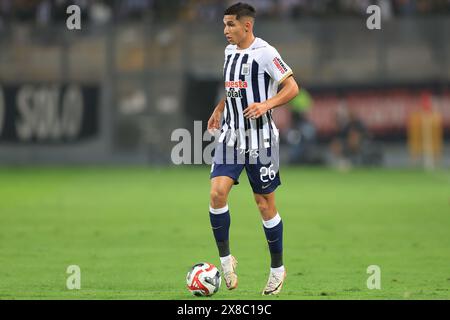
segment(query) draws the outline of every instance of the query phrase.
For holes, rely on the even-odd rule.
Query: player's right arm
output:
[[[209,120],[208,119],[207,129],[212,135],[215,130],[221,129],[220,128],[220,121],[225,108],[225,103],[226,99],[225,97],[220,100],[220,101],[215,108]],[[228,51],[232,49],[232,45],[228,45],[225,49],[224,54],[225,57],[224,68],[225,69],[227,55],[231,52]]]
[[[220,129],[220,122],[225,106],[225,98],[223,98],[217,105],[208,121],[207,127],[208,131],[212,132],[217,129]]]

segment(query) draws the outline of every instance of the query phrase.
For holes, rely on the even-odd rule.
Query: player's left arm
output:
[[[260,57],[260,64],[264,71],[264,72],[268,74],[272,80],[278,83],[278,87],[281,87],[277,94],[265,101],[251,104],[244,112],[244,116],[255,119],[261,116],[271,109],[281,106],[287,103],[299,93],[299,88],[293,76],[292,70],[285,61],[284,62],[279,53],[273,46],[266,46]]]
[[[257,119],[271,109],[284,105],[298,95],[299,91],[299,87],[292,74],[284,79],[280,84],[281,88],[276,95],[269,99],[263,102],[259,103],[254,103],[248,106],[244,111],[244,115],[246,118]]]

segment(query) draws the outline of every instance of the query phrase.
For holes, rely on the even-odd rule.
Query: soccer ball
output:
[[[219,290],[221,283],[221,276],[219,271],[214,265],[209,263],[204,262],[194,265],[188,273],[186,279],[187,283],[187,287],[190,292],[196,296],[210,296],[214,294]]]

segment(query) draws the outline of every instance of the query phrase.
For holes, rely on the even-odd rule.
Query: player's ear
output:
[[[251,25],[252,27],[251,20],[246,17],[242,17],[240,21],[244,28],[244,30],[247,34],[247,32],[251,31]]]
[[[252,24],[250,20],[247,20],[245,23],[245,30],[246,32],[250,32],[251,30]]]
[[[250,20],[249,18],[249,32],[252,31],[253,31],[253,29],[255,21],[252,17]]]

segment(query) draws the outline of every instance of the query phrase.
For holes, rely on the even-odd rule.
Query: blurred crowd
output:
[[[321,164],[327,164],[336,168],[346,170],[353,167],[381,165],[383,160],[383,151],[380,144],[375,140],[369,129],[360,116],[356,109],[350,109],[344,101],[335,112],[334,125],[335,131],[330,140],[328,147],[325,151],[320,147],[318,131],[315,124],[311,121],[308,111],[312,108],[313,100],[307,91],[303,89],[298,96],[289,103],[291,115],[291,125],[284,140],[289,146],[289,163],[294,164],[308,164],[312,165]]]
[[[0,26],[15,21],[36,23],[42,25],[46,25],[63,21],[67,18],[66,10],[69,5],[74,4],[78,5],[82,11],[83,18],[94,24],[101,24],[139,19],[170,20],[175,19],[191,21],[199,20],[220,21],[224,11],[229,6],[238,0],[220,0],[0,0]],[[241,2],[246,2],[256,7],[258,17],[280,19],[294,19],[307,16],[320,17],[358,15],[366,15],[366,10],[369,5],[374,4],[379,5],[384,16],[389,17],[438,14],[450,14],[450,0],[248,0]]]
[[[438,14],[450,14],[450,0],[248,0],[242,1],[251,4],[256,8],[258,17],[281,19],[293,19],[310,16],[315,17],[350,16],[362,16],[367,15],[366,11],[367,7],[373,4],[380,6],[383,15],[387,17]],[[184,12],[189,19],[202,19],[213,20],[220,19],[225,8],[238,1],[206,0],[188,0],[183,8]]]

